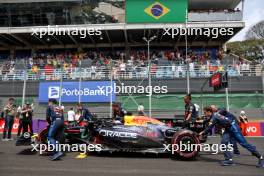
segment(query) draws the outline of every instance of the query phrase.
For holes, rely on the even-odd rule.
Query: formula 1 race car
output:
[[[60,142],[64,142],[71,143],[78,142],[86,144],[100,144],[102,151],[117,152],[130,152],[153,153],[172,153],[172,155],[181,159],[195,159],[199,152],[199,147],[195,150],[180,150],[179,146],[182,144],[199,144],[206,141],[206,138],[202,138],[198,136],[198,133],[204,129],[205,125],[203,120],[198,122],[192,123],[189,129],[187,129],[180,127],[170,127],[156,119],[143,116],[125,116],[122,121],[114,121],[111,119],[105,119],[95,118],[84,126],[69,126],[65,128],[65,135]],[[44,129],[37,137],[37,142],[46,143],[47,137],[48,129]]]

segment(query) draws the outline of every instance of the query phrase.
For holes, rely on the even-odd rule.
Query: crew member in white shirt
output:
[[[68,121],[70,125],[71,124],[75,123],[75,113],[73,108],[69,108],[71,109],[67,112],[68,117]]]

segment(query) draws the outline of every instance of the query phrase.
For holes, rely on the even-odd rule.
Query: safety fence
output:
[[[264,94],[230,94],[229,97],[229,105],[231,109],[250,109],[254,108],[256,109],[260,108],[264,108]],[[166,111],[171,110],[184,110],[184,106],[183,99],[185,95],[183,94],[173,94],[169,95],[165,94],[167,95],[152,95],[152,109],[157,110],[162,110]],[[212,105],[213,104],[218,106],[219,107],[226,107],[226,98],[224,94],[193,94],[192,97],[192,102],[200,106],[201,108],[208,105]],[[136,102],[140,103],[144,105],[146,109],[148,109],[148,105],[149,97],[147,96],[140,96],[134,95],[136,96],[120,96],[119,95],[118,100],[124,104],[125,109],[129,110],[133,110],[137,109],[137,104],[134,102]]]
[[[82,78],[83,80],[110,79],[111,75],[115,79],[141,79],[148,78],[149,74],[149,67],[138,67],[134,66],[123,69],[114,67],[112,69],[108,67],[103,66],[101,67],[75,68],[59,69],[48,68],[46,69],[40,69],[18,70],[13,70],[6,72],[1,72],[0,79],[4,81],[33,80],[60,80],[61,78],[64,80],[76,80]],[[152,78],[160,79],[164,79],[185,78],[187,75],[187,70],[189,70],[189,74],[191,78],[204,78],[209,77],[213,74],[217,72],[223,72],[227,71],[229,76],[261,76],[263,69],[263,65],[251,65],[244,68],[237,66],[230,65],[225,67],[224,66],[208,65],[194,65],[189,67],[188,69],[186,65],[157,66],[153,65],[150,69],[150,74]]]

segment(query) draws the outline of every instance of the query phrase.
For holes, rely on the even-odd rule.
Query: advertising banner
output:
[[[247,136],[262,136],[261,127],[262,127],[264,126],[260,124],[262,123],[256,122],[249,122],[247,125]]]
[[[247,136],[252,137],[259,137],[264,136],[264,122],[249,122],[247,125]],[[143,125],[149,122],[156,124],[163,124],[163,123],[158,121],[158,120],[147,118],[149,117],[141,118],[143,117],[133,116],[126,116],[124,120],[126,125]],[[46,120],[42,119],[33,119],[33,130],[36,134],[45,128],[46,128],[47,124]],[[17,119],[15,119],[12,130],[12,133],[17,133],[19,124],[19,120]],[[4,119],[0,119],[0,133],[2,133],[4,129],[4,123],[5,125]],[[65,124],[67,124],[67,121],[65,121]]]
[[[261,136],[264,136],[264,122],[260,123],[261,132]]]
[[[116,98],[114,88],[115,82],[106,81],[90,81],[88,82],[82,82],[79,87],[79,82],[63,82],[62,85],[61,92],[60,89],[60,82],[41,82],[39,86],[39,101],[40,103],[44,103],[48,102],[48,99],[53,98],[59,100],[61,94],[61,98],[62,102],[67,102],[71,103],[78,102],[80,97],[81,102],[95,102],[97,103],[110,102],[112,95],[112,101],[115,101]]]
[[[12,130],[12,133],[17,133],[19,125],[19,121],[20,120],[16,119],[15,118]],[[0,119],[0,132],[2,133],[4,129],[5,121],[4,119]]]

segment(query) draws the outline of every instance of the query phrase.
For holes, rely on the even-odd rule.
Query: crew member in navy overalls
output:
[[[79,122],[82,122],[84,119],[88,121],[89,121],[93,120],[91,119],[93,116],[90,111],[86,108],[85,109],[81,103],[78,103],[77,106],[77,111],[79,111],[80,115]]]
[[[211,121],[208,127],[198,135],[208,134],[215,125],[218,125],[225,129],[224,133],[222,137],[221,144],[225,144],[226,146],[231,143],[230,137],[231,138],[232,137],[243,147],[252,153],[252,155],[258,158],[259,160],[257,167],[261,167],[264,168],[264,161],[263,157],[256,149],[256,147],[248,143],[242,134],[239,127],[235,121],[218,113],[217,114],[215,113],[214,115],[212,108],[210,107],[205,107],[204,110],[204,115],[208,117],[211,117]],[[227,150],[225,151],[224,152],[225,160],[220,162],[222,166],[230,166],[234,164],[232,158],[232,153]]]
[[[46,114],[46,118],[50,126],[48,133],[48,138],[49,144],[54,145],[59,144],[59,140],[62,135],[63,135],[64,129],[64,122],[63,109],[59,106],[57,104],[57,100],[55,99],[49,99],[49,104],[47,108]],[[54,151],[52,156],[50,158],[52,161],[60,159],[60,158],[63,154],[62,151]]]
[[[198,117],[198,114],[195,106],[191,101],[191,94],[189,94],[184,97],[185,106],[185,110],[184,121],[182,126],[188,128],[190,127],[190,123],[193,122],[195,122]]]
[[[224,109],[220,109],[219,112],[219,114],[227,117],[232,121],[235,121],[236,125],[239,126],[239,122],[237,118],[233,114],[229,112]],[[234,152],[233,150],[234,155],[239,156],[240,154],[240,152],[238,148],[237,141],[234,136],[230,136],[230,139],[232,146],[233,144],[233,148]]]
[[[92,139],[91,130],[90,133],[88,128],[89,128],[93,126],[90,126],[92,119],[93,115],[91,113],[87,108],[83,107],[84,106],[80,103],[78,103],[77,106],[77,110],[79,113],[80,114],[79,123],[83,121],[84,120],[88,121],[88,127],[87,129],[86,127],[82,134],[83,139],[84,138],[86,137],[90,140]]]
[[[213,105],[211,105],[212,110],[214,114],[220,113],[220,114],[229,118],[232,120],[236,121],[236,122],[238,126],[238,121],[236,117],[231,113],[226,111],[226,110],[222,108],[223,109],[218,109],[217,106]],[[233,151],[234,155],[238,156],[240,155],[240,151],[239,151],[237,143],[235,139],[233,138],[235,137],[231,137],[231,143],[233,146]]]

